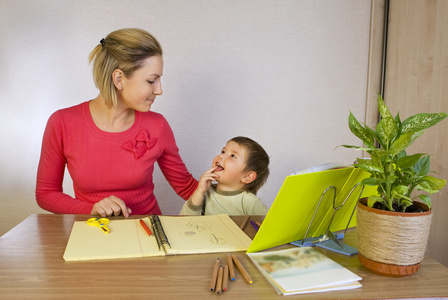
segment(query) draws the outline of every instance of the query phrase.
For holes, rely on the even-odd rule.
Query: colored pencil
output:
[[[220,265],[220,259],[218,258],[215,263],[211,279],[210,284],[210,291],[214,292],[216,287],[217,281],[218,272]]]
[[[150,236],[152,236],[152,232],[151,231],[143,220],[140,219],[140,223],[144,229],[148,234]]]
[[[229,270],[230,277],[231,281],[234,281],[235,279],[235,273],[234,266],[232,258],[230,254],[228,254],[227,257],[227,263]]]
[[[225,265],[223,274],[223,278],[222,291],[225,292],[228,290],[229,274],[229,269],[228,265]]]
[[[248,283],[251,284],[253,283],[253,281],[249,274],[245,269],[239,260],[235,255],[232,255],[233,260],[241,273]]]
[[[216,294],[220,295],[222,293],[223,277],[223,268],[221,265],[218,270],[218,274],[216,286]]]
[[[249,221],[250,215],[246,215],[240,227],[242,231],[243,230],[244,230],[245,227],[248,221]]]

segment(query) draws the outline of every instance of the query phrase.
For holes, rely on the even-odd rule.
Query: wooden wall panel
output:
[[[382,93],[383,56],[384,46],[384,32],[385,4],[386,0],[373,0],[371,6],[371,24],[369,42],[368,80],[367,83],[366,108],[366,114],[365,123],[370,127],[374,128],[378,122],[377,93]]]
[[[394,116],[399,111],[402,120],[411,115],[422,112],[448,112],[448,1],[442,0],[418,0],[413,1],[403,0],[390,0],[385,89],[385,100]],[[409,153],[427,153],[431,155],[431,169],[437,172],[436,177],[448,179],[448,120],[444,120],[443,122],[428,130],[409,148]],[[433,220],[427,253],[448,267],[448,187],[444,187],[440,194],[432,196],[433,202]]]

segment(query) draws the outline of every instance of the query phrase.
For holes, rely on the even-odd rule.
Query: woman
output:
[[[56,213],[85,214],[99,215],[103,217],[121,214],[128,217],[131,213],[141,215],[162,214],[154,195],[153,170],[156,162],[172,187],[181,198],[188,199],[197,187],[197,182],[188,171],[179,155],[172,130],[163,116],[149,111],[157,96],[162,94],[161,79],[163,72],[163,62],[161,46],[153,36],[144,30],[136,29],[122,29],[111,33],[96,46],[90,54],[89,60],[93,65],[93,75],[95,84],[99,90],[99,95],[94,99],[75,106],[57,111],[49,118],[42,142],[42,148],[37,177],[36,195],[37,203],[41,208]],[[74,185],[75,198],[63,193],[62,186],[64,172],[66,164]]]

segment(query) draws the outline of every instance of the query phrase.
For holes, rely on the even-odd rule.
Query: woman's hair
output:
[[[269,175],[269,156],[260,144],[251,139],[246,137],[239,136],[233,138],[230,140],[236,143],[245,148],[247,152],[246,165],[245,171],[254,171],[257,175],[255,180],[245,186],[245,190],[250,192],[256,195],[258,191],[265,183]]]
[[[126,29],[121,29],[113,32],[99,42],[101,43],[92,50],[89,56],[89,63],[93,63],[93,78],[96,86],[105,100],[107,106],[112,107],[117,105],[117,98],[116,89],[113,82],[112,75],[115,69],[120,69],[126,77],[130,77],[137,69],[141,68],[145,59],[157,55],[162,55],[162,49],[156,38],[149,33],[141,29],[130,28]]]

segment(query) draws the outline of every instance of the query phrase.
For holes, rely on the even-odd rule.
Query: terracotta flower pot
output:
[[[414,274],[420,269],[420,263],[424,256],[429,235],[432,213],[424,204],[419,205],[427,211],[419,213],[404,213],[387,211],[371,208],[366,205],[368,198],[364,198],[359,201],[357,208],[357,228],[358,256],[361,263],[367,268],[375,273],[387,276],[399,277]]]

